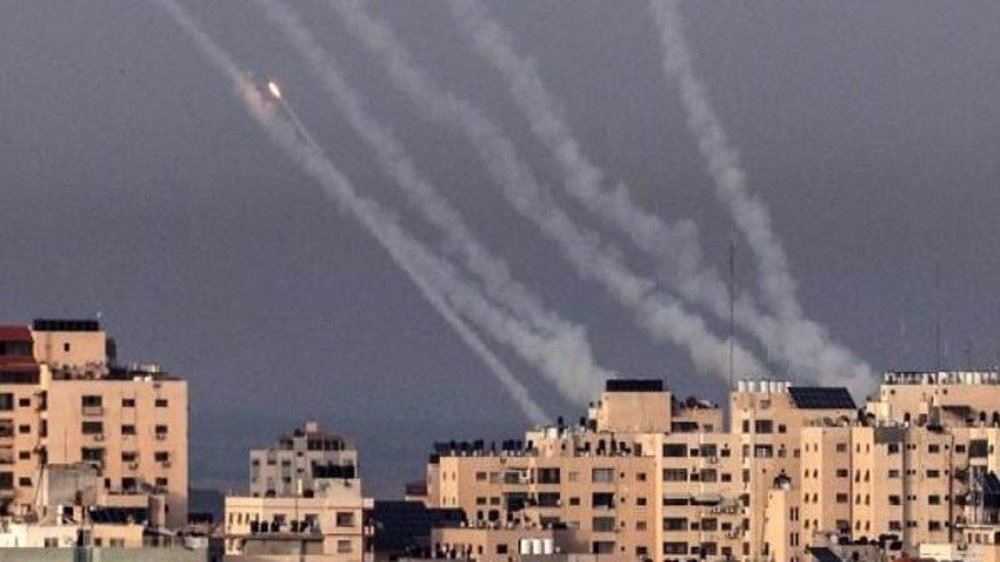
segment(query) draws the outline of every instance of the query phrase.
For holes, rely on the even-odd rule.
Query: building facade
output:
[[[427,467],[427,506],[462,509],[468,528],[491,530],[556,530],[562,533],[556,544],[566,552],[668,562],[683,560],[806,561],[821,549],[857,552],[870,550],[873,543],[885,557],[914,556],[936,544],[986,552],[1000,531],[1000,376],[994,373],[948,373],[888,373],[878,391],[860,409],[846,389],[799,386],[777,381],[741,381],[730,393],[728,420],[715,405],[692,399],[678,401],[657,381],[614,380],[580,423],[528,430],[522,440],[487,446],[484,442],[437,444]]]
[[[54,500],[61,495],[49,489],[50,471],[81,464],[95,467],[98,477],[91,490],[78,490],[82,495],[100,499],[101,507],[120,507],[163,527],[180,528],[187,523],[188,466],[188,394],[186,381],[163,372],[157,365],[118,364],[115,345],[95,320],[36,320],[30,328],[17,326],[0,327],[0,503],[7,514],[15,516],[40,515],[58,507]]]
[[[250,451],[250,493],[243,495],[228,495],[225,499],[224,529],[227,560],[256,560],[262,557],[306,558],[314,562],[369,562],[374,559],[371,542],[373,531],[366,516],[373,506],[373,500],[363,495],[361,480],[357,471],[357,449],[345,439],[325,432],[314,422],[309,422],[290,437],[283,436],[270,446]]]

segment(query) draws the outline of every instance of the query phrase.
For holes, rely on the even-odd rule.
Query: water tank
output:
[[[531,539],[520,539],[519,544],[519,554],[523,555],[527,555],[531,554]]]
[[[542,554],[543,547],[542,544],[542,539],[538,538],[533,538],[535,539],[530,539],[531,543],[531,554]]]
[[[542,554],[550,555],[554,553],[554,542],[552,538],[543,538],[542,541],[542,547],[543,551]]]
[[[737,391],[743,393],[741,392],[746,392],[746,388],[747,386],[746,381],[741,379],[737,383]]]

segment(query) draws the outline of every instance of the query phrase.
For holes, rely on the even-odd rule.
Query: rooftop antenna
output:
[[[935,343],[936,365],[936,370],[941,372],[942,366],[942,351],[941,328],[941,293],[940,270],[940,260],[935,261],[935,276],[934,280],[935,288]]]
[[[966,338],[966,339],[963,351],[964,351],[966,357],[967,370],[973,371],[974,343],[974,339],[971,337]]]
[[[906,327],[905,312],[901,310],[900,315],[899,326],[898,356],[897,358],[899,370],[905,370],[906,366]]]
[[[728,246],[728,272],[729,276],[728,283],[729,310],[728,337],[729,384],[730,391],[734,390],[734,325],[735,303],[735,244],[731,235]]]

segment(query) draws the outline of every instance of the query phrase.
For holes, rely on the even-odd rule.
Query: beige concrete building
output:
[[[290,437],[281,437],[271,446],[250,451],[250,494],[226,496],[224,526],[227,560],[292,560],[305,559],[311,562],[370,562],[373,558],[370,544],[373,530],[367,523],[366,513],[373,508],[373,500],[363,496],[361,480],[357,473],[357,449],[345,439],[325,432],[314,422],[309,422]]]
[[[799,475],[800,429],[822,418],[853,418],[857,413],[846,390],[791,387],[783,383],[742,383],[732,397],[732,425],[737,431],[727,432],[722,411],[715,405],[697,400],[677,401],[660,381],[611,380],[605,393],[578,427],[559,426],[528,431],[524,440],[487,448],[482,442],[439,444],[428,466],[428,504],[433,507],[458,507],[464,510],[471,526],[535,525],[541,528],[567,528],[577,532],[576,552],[614,556],[623,559],[685,560],[692,559],[763,559],[768,492],[775,486],[775,477]]]
[[[96,489],[79,490],[104,506],[147,512],[151,524],[182,528],[187,520],[188,460],[188,407],[187,382],[162,372],[157,365],[119,365],[114,344],[95,321],[36,320],[30,329],[14,326],[0,328],[0,498],[7,513],[20,516],[57,508],[43,482],[51,482],[48,472],[83,463],[93,466],[98,474]]]
[[[994,373],[948,373],[888,373],[880,389],[860,411],[846,389],[807,387],[772,381],[741,381],[731,394],[728,425],[717,407],[697,400],[678,401],[656,381],[613,381],[579,425],[538,428],[526,431],[524,439],[487,447],[483,442],[438,444],[427,468],[427,504],[432,507],[456,507],[465,511],[470,531],[442,531],[446,547],[489,560],[496,545],[510,544],[511,530],[568,530],[575,539],[560,544],[576,553],[668,561],[693,559],[797,562],[812,559],[813,552],[870,553],[874,547],[881,557],[916,556],[929,545],[949,545],[957,552],[988,558],[1000,533],[1000,377]],[[505,536],[471,538],[504,530]]]
[[[357,451],[355,445],[340,436],[329,434],[321,429],[316,422],[307,422],[303,428],[298,428],[289,436],[283,436],[270,446],[250,451],[250,492],[252,496],[270,497],[300,494],[309,495],[314,488],[314,479],[319,472],[327,477],[356,478],[357,468]]]

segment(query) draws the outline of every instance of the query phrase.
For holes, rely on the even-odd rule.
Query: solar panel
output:
[[[788,389],[796,406],[801,409],[856,409],[855,403],[848,390],[843,387],[815,387],[793,386]]]

